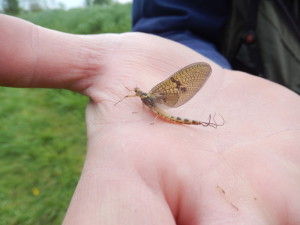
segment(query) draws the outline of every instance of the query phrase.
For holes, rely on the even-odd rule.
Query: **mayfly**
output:
[[[130,97],[140,97],[144,105],[145,105],[153,112],[159,117],[171,122],[182,124],[195,125],[209,126],[214,127],[222,126],[223,124],[219,125],[211,122],[211,116],[209,116],[209,121],[205,122],[183,118],[167,114],[159,105],[161,105],[173,108],[179,107],[191,99],[203,86],[209,77],[212,71],[210,65],[206,63],[202,62],[197,62],[199,63],[194,63],[187,66],[174,73],[174,74],[154,87],[147,93],[144,92],[137,88],[134,89],[135,93],[134,95],[128,95],[119,100],[115,105],[121,101],[125,98]]]

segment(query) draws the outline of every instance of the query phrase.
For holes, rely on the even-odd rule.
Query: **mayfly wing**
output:
[[[149,95],[153,96],[155,103],[165,105],[173,108],[178,107],[182,105],[191,99],[201,88],[205,83],[211,73],[211,68],[209,64],[202,62],[197,62],[199,63],[194,63],[187,66],[174,73],[174,74],[162,82],[153,87],[149,93]]]

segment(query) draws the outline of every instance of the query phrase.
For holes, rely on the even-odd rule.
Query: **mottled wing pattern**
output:
[[[191,64],[181,69],[168,78],[162,82],[158,84],[153,88],[151,90],[148,94],[154,99],[155,103],[165,105],[173,108],[178,107],[182,105],[188,101],[197,93],[207,80],[211,73],[211,68],[209,64],[202,62]]]

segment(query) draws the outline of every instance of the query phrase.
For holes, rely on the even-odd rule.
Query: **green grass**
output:
[[[84,112],[87,98],[78,94],[62,90],[36,89],[26,89],[6,88],[0,87],[0,94],[1,107],[0,114],[0,189],[0,224],[6,225],[11,224],[60,224],[63,218],[79,178],[83,164],[86,148],[86,139],[84,117]],[[32,190],[39,191],[38,194]]]
[[[0,221],[0,225],[44,225],[61,224],[80,176],[86,151],[86,135],[84,114],[87,98],[78,94],[64,90],[36,89],[24,89],[0,87]],[[103,7],[100,6],[68,10],[55,10],[19,15],[24,19],[45,27],[71,33],[81,34],[113,32],[121,33],[130,30],[130,4],[123,5],[115,4]]]
[[[131,29],[131,4],[120,4],[116,3],[111,5],[105,6],[99,6],[99,5],[82,9],[71,9],[67,11],[63,10],[52,10],[40,12],[29,14],[24,13],[18,16],[24,19],[48,28],[70,33],[79,34],[87,34],[110,33],[117,33],[126,32]]]

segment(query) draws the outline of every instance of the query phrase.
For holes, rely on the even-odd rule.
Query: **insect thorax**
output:
[[[147,94],[146,93],[142,93],[144,94],[140,96],[141,99],[144,105],[148,106],[150,108],[154,107],[155,103],[153,98]]]

